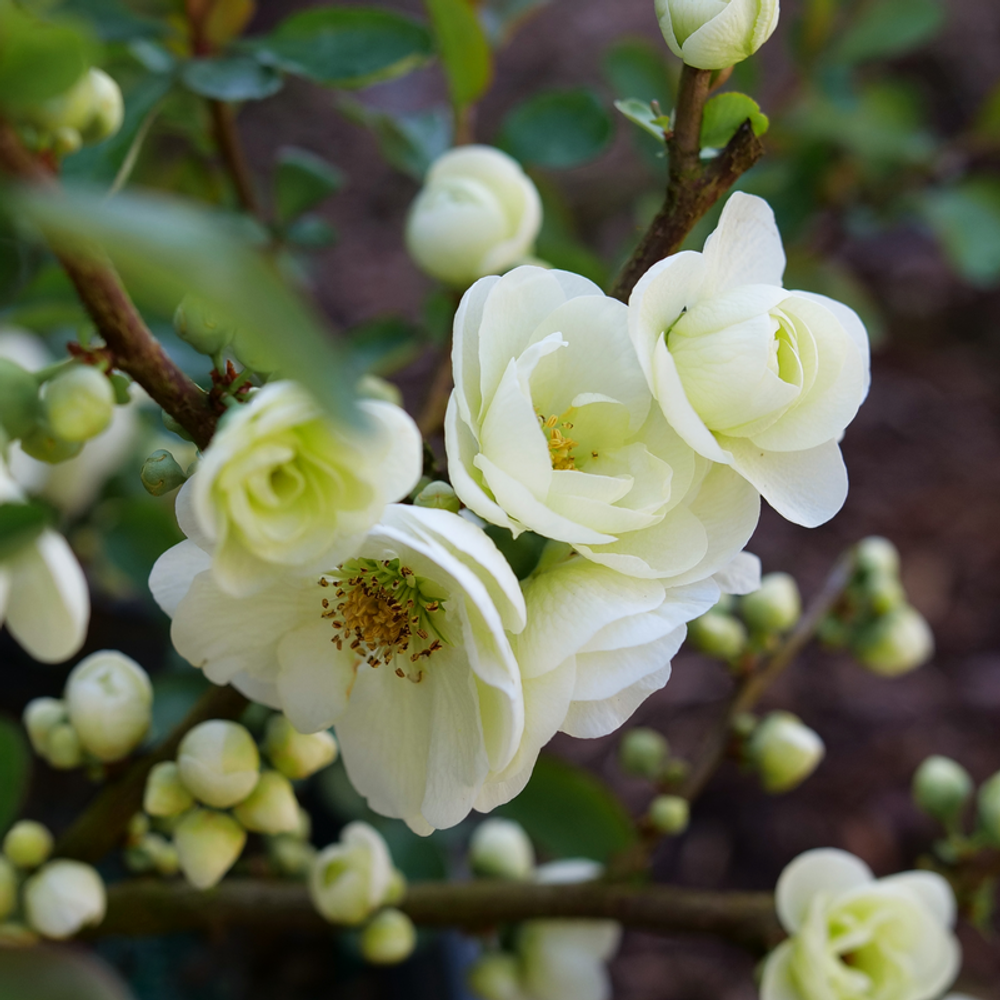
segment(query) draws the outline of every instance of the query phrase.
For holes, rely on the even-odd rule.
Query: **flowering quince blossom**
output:
[[[353,553],[370,527],[379,519],[386,504],[404,497],[418,481],[422,464],[422,440],[414,422],[400,407],[379,400],[360,400],[357,406],[368,426],[352,427],[334,424],[300,386],[287,380],[264,385],[248,403],[227,415],[202,457],[197,470],[177,496],[177,518],[184,533],[212,555],[212,569],[220,588],[234,595],[246,595],[262,588],[285,571],[313,572],[338,563]]]
[[[823,296],[781,288],[785,257],[771,208],[762,199],[739,193],[732,195],[702,253],[680,252],[654,265],[637,283],[629,302],[629,331],[647,382],[671,426],[701,457],[731,467],[753,484],[777,511],[795,523],[813,527],[833,517],[846,499],[847,477],[838,442],[868,392],[868,341],[862,322],[850,308]]]
[[[446,414],[445,436],[451,482],[462,501],[482,518],[518,534],[527,529],[570,545],[587,558],[634,577],[671,578],[674,585],[702,580],[726,564],[750,538],[759,516],[759,495],[730,467],[701,458],[672,430],[654,403],[627,333],[627,308],[584,278],[568,272],[524,266],[501,277],[482,278],[465,294],[455,317],[453,359],[455,386]]]
[[[661,31],[670,50],[687,64],[703,70],[721,70],[746,59],[760,48],[774,32],[779,18],[779,0],[656,0],[655,7]]]
[[[876,880],[867,866],[855,856],[836,849],[814,849],[799,856],[781,874],[776,889],[776,906],[780,921],[791,937],[766,959],[761,988],[761,1000],[929,1000],[938,996],[953,982],[960,964],[960,946],[951,931],[956,915],[955,897],[945,878],[928,871],[905,872]]]
[[[446,511],[391,504],[352,559],[314,576],[284,577],[242,599],[224,592],[210,566],[210,556],[188,540],[167,551],[155,565],[149,585],[160,606],[173,617],[172,638],[177,651],[219,685],[230,681],[252,699],[282,710],[299,731],[316,732],[334,724],[350,781],[378,812],[403,819],[418,833],[456,824],[470,811],[489,773],[504,770],[516,751],[523,731],[523,704],[520,675],[505,629],[517,633],[525,626],[524,596],[511,569],[487,535],[463,518]]]

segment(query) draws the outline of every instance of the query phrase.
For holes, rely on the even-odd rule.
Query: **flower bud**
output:
[[[338,756],[338,746],[332,734],[326,731],[309,734],[298,733],[284,715],[276,714],[268,721],[263,749],[276,769],[292,780],[304,779],[333,763]]]
[[[42,936],[58,940],[69,938],[85,927],[99,924],[104,918],[106,906],[106,895],[103,881],[95,869],[78,861],[59,859],[45,865],[24,884],[23,901],[27,923]]]
[[[468,972],[467,983],[469,990],[483,1000],[519,1000],[523,997],[518,960],[514,955],[502,952],[494,952],[482,956],[474,962]]]
[[[53,845],[53,838],[50,832],[43,824],[28,820],[23,820],[14,824],[4,837],[3,844],[3,853],[11,863],[22,869],[35,869],[49,859]]]
[[[104,650],[89,655],[75,667],[67,679],[65,694],[70,719],[84,749],[99,760],[108,763],[123,759],[142,742],[150,726],[153,694],[149,676],[136,662],[118,651]]]
[[[798,621],[801,615],[801,599],[798,585],[790,574],[778,572],[765,575],[758,590],[743,597],[741,601],[741,610],[743,618],[752,631],[760,633],[777,633],[789,631]]]
[[[906,597],[905,590],[898,576],[880,571],[864,578],[862,587],[863,593],[871,609],[878,615],[884,615],[906,604]]]
[[[688,637],[696,649],[710,656],[725,660],[734,660],[744,651],[748,638],[746,629],[742,622],[730,615],[711,611],[690,622],[688,626]]]
[[[362,376],[356,384],[356,393],[360,397],[378,400],[391,403],[397,406],[403,407],[404,403],[401,391],[395,384],[381,377],[369,373]]]
[[[145,460],[140,473],[140,479],[147,492],[154,496],[162,496],[180,487],[187,479],[186,475],[172,454],[164,449],[157,449]]]
[[[129,821],[126,830],[127,838],[129,842],[137,842],[141,840],[150,832],[151,824],[150,818],[145,812],[136,812]]]
[[[0,424],[12,438],[19,438],[28,434],[34,426],[40,413],[38,384],[31,373],[7,358],[0,358]]]
[[[179,337],[200,353],[211,356],[221,351],[231,343],[236,331],[234,325],[228,320],[218,315],[212,307],[196,296],[187,294],[177,308],[173,320],[174,327]]]
[[[296,832],[299,828],[299,807],[290,780],[279,772],[274,770],[261,772],[257,785],[247,798],[233,809],[233,816],[249,831],[273,835]]]
[[[283,834],[268,839],[268,854],[276,869],[282,874],[293,878],[306,876],[314,863],[317,853],[316,848],[293,835]]]
[[[0,923],[6,920],[13,913],[17,903],[17,892],[18,884],[17,873],[13,865],[5,857],[0,857]]]
[[[856,547],[855,556],[857,568],[864,574],[894,576],[898,575],[900,568],[900,559],[898,551],[893,543],[883,537],[875,536],[870,536],[859,542]]]
[[[84,444],[79,441],[67,441],[53,433],[45,422],[34,426],[30,432],[20,438],[21,449],[32,458],[48,464],[57,464],[68,460],[79,454]]]
[[[309,877],[309,891],[313,903],[324,918],[333,923],[360,924],[382,905],[391,886],[393,867],[387,845],[381,835],[371,826],[360,821],[349,824],[342,832],[340,842],[326,847],[317,855]]]
[[[656,0],[655,7],[661,31],[671,51],[689,65],[704,70],[721,70],[745,60],[762,46],[776,29],[779,15],[779,0],[728,0],[724,3],[705,3],[701,0]]]
[[[690,818],[690,810],[688,801],[680,796],[670,795],[659,795],[652,801],[649,811],[649,819],[655,829],[659,832],[666,835],[676,835],[686,831]]]
[[[89,122],[82,132],[82,139],[88,143],[96,143],[104,141],[119,132],[124,119],[124,104],[121,91],[117,83],[101,69],[91,68],[89,72],[91,93],[91,114]]]
[[[652,780],[659,777],[666,763],[669,751],[669,745],[665,737],[655,730],[645,727],[636,727],[627,731],[622,738],[619,749],[619,761],[622,768],[626,773]]]
[[[1000,772],[996,772],[980,786],[978,794],[978,811],[980,827],[994,845],[1000,845]]]
[[[69,127],[61,127],[52,132],[51,141],[52,150],[56,157],[61,158],[78,151],[83,146],[83,137],[77,129]]]
[[[176,874],[179,869],[179,855],[176,847],[162,835],[150,832],[141,842],[141,846],[150,858],[152,865],[161,876],[168,877]]]
[[[195,809],[184,815],[180,820],[174,832],[174,842],[177,852],[180,869],[190,884],[199,889],[207,889],[217,884],[240,856],[246,840],[246,831],[237,821],[227,814],[208,809]]]
[[[33,749],[39,756],[46,756],[48,740],[54,727],[67,721],[66,705],[62,700],[46,697],[32,699],[24,709],[22,720],[28,734]]]
[[[433,481],[418,493],[413,502],[417,506],[448,510],[457,514],[461,508],[461,503],[452,487],[447,483],[440,481]]]
[[[67,90],[36,105],[23,109],[21,113],[23,118],[44,132],[53,133],[63,128],[79,130],[86,128],[92,118],[94,109],[93,80],[90,71],[86,71]]]
[[[187,787],[182,782],[178,765],[173,761],[165,761],[154,765],[147,778],[144,795],[143,807],[146,813],[152,816],[162,817],[175,816],[186,811],[194,806],[194,799]]]
[[[397,964],[406,960],[413,953],[416,943],[416,930],[411,919],[404,912],[391,908],[387,908],[378,913],[361,933],[360,946],[363,957],[372,964],[388,965]]]
[[[259,781],[260,760],[257,747],[250,733],[238,723],[225,720],[210,720],[195,727],[186,734],[179,747],[177,761],[182,781],[193,795],[204,804],[218,808],[228,808],[246,799]]]
[[[391,874],[388,888],[383,901],[384,905],[397,906],[402,903],[406,896],[407,892],[407,881],[405,876],[399,869],[393,868]]]
[[[915,803],[926,813],[944,823],[949,823],[956,818],[971,795],[974,783],[967,771],[955,761],[941,755],[933,755],[925,759],[914,774],[912,785],[912,792]]]
[[[56,769],[67,770],[77,768],[83,764],[83,749],[76,731],[69,722],[64,722],[53,727],[49,734],[44,754],[51,766]]]
[[[797,787],[817,768],[825,753],[825,746],[817,733],[805,725],[793,714],[781,710],[768,714],[757,727],[747,744],[748,756],[759,774],[764,790],[773,794],[783,793]]]
[[[500,818],[491,818],[480,824],[472,834],[469,849],[471,867],[477,875],[514,880],[525,880],[531,877],[535,864],[535,853],[531,841],[521,825],[514,821]]]
[[[115,400],[114,389],[108,377],[91,365],[75,364],[45,383],[42,392],[43,412],[52,433],[66,442],[81,442],[91,439],[106,429],[113,415]]]
[[[888,677],[893,677],[913,670],[929,660],[934,650],[933,635],[924,617],[909,605],[904,605],[885,615],[880,617],[860,631],[854,642],[854,651],[861,663],[877,674]]]

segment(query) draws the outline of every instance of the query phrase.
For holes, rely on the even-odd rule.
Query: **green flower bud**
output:
[[[14,866],[25,869],[34,869],[43,864],[50,856],[53,845],[52,835],[43,824],[28,820],[23,820],[14,824],[3,839],[3,853]]]
[[[863,592],[872,610],[878,615],[884,615],[905,604],[906,600],[905,590],[897,575],[884,572],[876,572],[865,578],[863,586]]]
[[[62,93],[39,104],[22,110],[21,114],[24,120],[34,125],[43,132],[53,133],[62,128],[81,130],[85,129],[93,116],[93,82],[90,72],[86,70],[72,86]]]
[[[210,720],[195,727],[186,734],[179,747],[177,761],[182,781],[195,798],[207,805],[222,809],[234,806],[248,797],[258,782],[260,761],[257,747],[250,733],[238,723],[225,720]]]
[[[294,780],[304,779],[333,763],[338,756],[338,747],[335,739],[329,731],[307,734],[298,733],[284,715],[277,714],[271,717],[267,725],[263,747],[275,768],[288,778]]]
[[[473,833],[469,847],[469,856],[472,869],[477,875],[513,880],[528,880],[535,868],[535,852],[529,837],[521,825],[514,821],[500,818],[491,818],[480,824]]]
[[[743,623],[731,615],[711,611],[688,624],[688,637],[696,649],[712,657],[727,660],[735,660],[744,650],[748,641],[747,631]]]
[[[182,781],[178,765],[173,761],[165,761],[157,764],[152,768],[147,778],[144,795],[143,808],[150,816],[165,817],[179,815],[194,806],[194,798]]]
[[[174,327],[179,337],[200,353],[211,356],[221,351],[231,343],[236,332],[235,327],[231,322],[218,315],[216,311],[199,297],[187,294],[177,308],[173,320]]]
[[[447,483],[440,481],[433,481],[425,487],[414,499],[414,505],[422,507],[434,508],[447,510],[457,514],[461,508],[461,503],[452,487]]]
[[[469,990],[483,1000],[522,1000],[520,969],[517,958],[509,953],[495,952],[481,956],[469,969],[467,983]]]
[[[934,650],[934,638],[929,626],[923,616],[909,605],[903,605],[886,615],[878,618],[859,632],[855,638],[854,651],[861,663],[877,674],[888,677],[898,676],[919,667],[930,659]]]
[[[55,435],[45,422],[37,425],[27,434],[21,437],[20,444],[22,450],[32,458],[50,464],[57,464],[68,460],[79,454],[84,444],[79,441],[67,441]]]
[[[362,376],[356,384],[356,391],[359,396],[391,403],[398,406],[403,407],[403,395],[397,386],[385,379],[369,373]]]
[[[40,756],[46,756],[48,740],[53,729],[67,720],[66,704],[61,700],[48,697],[32,699],[24,709],[22,720],[28,734],[33,750]]]
[[[175,829],[174,838],[180,869],[190,884],[199,889],[207,889],[217,884],[240,856],[246,840],[246,831],[237,821],[227,814],[208,809],[195,809],[184,815]]]
[[[777,711],[768,714],[757,727],[747,745],[748,758],[759,774],[764,790],[772,794],[787,792],[800,784],[817,768],[825,753],[825,746],[817,733],[805,725],[792,713]]]
[[[413,953],[416,943],[416,931],[411,919],[401,911],[391,908],[387,908],[378,913],[364,929],[361,935],[360,946],[363,957],[372,964],[388,965],[402,963]]]
[[[860,541],[856,548],[856,564],[859,570],[866,574],[874,575],[878,574],[891,576],[898,575],[900,567],[900,560],[898,551],[893,543],[883,537],[871,536]]]
[[[649,813],[650,821],[655,829],[659,832],[666,835],[676,835],[686,831],[690,818],[690,810],[688,801],[680,796],[670,795],[662,795],[655,797],[650,806]]]
[[[247,798],[233,809],[233,816],[249,831],[274,835],[282,833],[293,833],[298,831],[300,823],[298,802],[290,782],[283,774],[273,770],[261,773],[256,786]]]
[[[142,483],[147,492],[154,496],[162,496],[180,487],[187,479],[186,475],[172,454],[163,448],[155,451],[145,460],[140,473]]]
[[[777,572],[768,574],[761,578],[761,586],[757,591],[742,597],[741,610],[744,620],[751,630],[760,633],[787,632],[797,623],[801,615],[801,598],[798,586],[794,578],[790,574]]]
[[[626,773],[652,780],[659,777],[666,763],[669,752],[669,745],[665,737],[655,730],[645,727],[636,727],[627,731],[622,738],[619,748],[619,764]]]
[[[306,877],[311,868],[316,856],[316,849],[310,844],[293,835],[283,834],[268,839],[268,850],[269,856],[276,869],[282,874],[294,878]]]
[[[52,150],[56,157],[62,158],[78,151],[83,146],[83,138],[77,129],[69,127],[62,127],[52,132],[51,143]]]
[[[124,119],[124,104],[121,91],[117,83],[101,69],[91,68],[89,72],[91,93],[91,114],[89,122],[83,132],[83,140],[88,143],[99,143],[116,134],[120,129]]]
[[[113,415],[115,400],[114,389],[106,375],[91,365],[73,365],[44,384],[41,397],[44,416],[53,435],[67,442],[83,442],[96,436],[106,429]]]
[[[161,876],[168,877],[177,873],[179,869],[179,856],[176,847],[162,835],[150,832],[141,842],[141,847],[150,859],[151,865]]]
[[[393,868],[390,875],[389,884],[383,901],[385,905],[392,906],[397,906],[402,903],[406,896],[407,892],[407,881],[405,876],[399,869]]]
[[[62,940],[72,936],[85,927],[98,924],[103,920],[106,908],[106,894],[104,884],[98,873],[89,865],[76,861],[60,859],[48,863],[25,883],[23,896],[24,908],[28,924],[37,932],[48,938]]]
[[[17,896],[18,882],[17,873],[13,865],[5,857],[0,857],[0,923],[6,920],[15,910],[17,903]]]
[[[967,771],[955,761],[941,755],[933,755],[925,759],[914,774],[912,785],[912,792],[915,803],[926,813],[944,823],[949,823],[956,818],[971,795],[974,783]]]
[[[137,812],[130,818],[127,828],[127,836],[129,841],[138,842],[150,832],[151,823],[149,817],[143,812]]]
[[[81,766],[83,762],[83,749],[76,731],[68,721],[54,726],[50,732],[47,741],[44,754],[51,766],[56,769],[65,770],[73,769]]]
[[[978,794],[978,811],[980,828],[994,845],[1000,845],[1000,772],[996,772],[980,786]]]
[[[15,439],[30,434],[40,416],[39,391],[38,384],[32,374],[12,361],[5,358],[0,358],[0,423],[9,435]]]

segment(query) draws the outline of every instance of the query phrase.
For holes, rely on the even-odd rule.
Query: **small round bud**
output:
[[[127,837],[130,842],[140,842],[150,831],[151,824],[150,817],[143,812],[137,812],[130,818],[127,828]]]
[[[58,725],[67,721],[67,713],[65,703],[61,700],[48,697],[32,699],[24,709],[22,720],[28,734],[33,750],[41,756],[45,756],[49,738],[53,729]]]
[[[91,93],[91,115],[89,123],[83,131],[83,140],[88,143],[99,143],[116,134],[120,129],[124,119],[124,104],[121,91],[117,83],[101,69],[91,68],[89,72]]]
[[[283,834],[278,836],[272,837],[268,839],[268,852],[271,860],[275,867],[281,874],[294,878],[306,876],[310,870],[317,854],[316,849],[310,844],[303,841],[294,835]]]
[[[912,788],[913,800],[926,813],[944,823],[949,823],[956,818],[972,794],[973,782],[967,771],[955,761],[941,755],[933,755],[925,759],[914,774]]]
[[[224,720],[210,720],[195,727],[186,734],[179,747],[177,761],[182,781],[195,798],[207,805],[219,808],[230,808],[248,797],[259,780],[260,759],[257,747],[250,733],[238,723]]]
[[[859,570],[866,574],[878,574],[891,576],[898,575],[900,567],[900,559],[898,550],[892,542],[880,536],[870,536],[859,542],[856,548],[856,564]]]
[[[154,868],[160,876],[168,877],[177,873],[179,869],[179,856],[176,847],[163,836],[155,833],[150,833],[142,840],[141,845],[149,857]]]
[[[688,626],[688,637],[696,648],[707,655],[724,660],[734,660],[744,651],[748,638],[746,629],[742,622],[730,615],[712,611],[690,622]]]
[[[335,738],[329,731],[307,734],[298,733],[284,715],[279,714],[271,717],[267,724],[263,748],[275,768],[288,778],[294,780],[304,779],[333,763],[338,756],[338,747]]]
[[[516,956],[502,952],[496,952],[483,955],[473,963],[468,973],[467,984],[470,991],[483,1000],[519,1000],[523,997],[519,964]]]
[[[881,572],[877,572],[865,578],[863,586],[863,593],[871,609],[878,615],[884,615],[906,604],[906,597],[905,590],[898,576]]]
[[[477,875],[514,880],[525,880],[531,877],[535,864],[535,853],[531,841],[521,825],[511,820],[499,818],[491,818],[480,824],[473,832],[469,847],[470,864]]]
[[[655,730],[645,727],[636,727],[627,731],[622,738],[619,748],[619,761],[622,768],[626,773],[652,780],[659,777],[666,763],[669,751],[669,745],[665,737]]]
[[[798,786],[817,768],[825,753],[825,746],[817,733],[805,725],[792,713],[777,711],[768,714],[757,727],[747,745],[748,757],[758,772],[764,790],[773,794],[786,792]]]
[[[84,760],[83,751],[78,734],[68,721],[54,726],[48,737],[44,755],[53,768],[63,770],[70,770],[81,766]]]
[[[207,889],[217,884],[240,856],[246,841],[246,831],[237,821],[227,814],[208,809],[195,809],[184,815],[180,820],[174,832],[174,843],[177,850],[180,869],[190,884],[199,889]]]
[[[0,857],[0,923],[6,920],[15,910],[17,903],[17,896],[18,882],[17,873],[13,865],[5,857]]]
[[[934,650],[933,635],[928,624],[921,614],[909,605],[905,605],[877,619],[861,631],[855,639],[854,652],[861,663],[877,674],[888,677],[898,676],[919,667],[930,659]]]
[[[42,391],[42,408],[50,429],[55,436],[67,442],[84,442],[103,432],[111,421],[115,403],[114,389],[107,377],[92,365],[74,364],[45,384]]]
[[[162,496],[180,487],[187,479],[186,475],[172,454],[164,449],[159,449],[151,454],[144,462],[140,474],[141,481],[147,492],[154,496]]]
[[[123,759],[142,742],[150,726],[153,694],[148,674],[136,662],[118,651],[104,650],[89,655],[75,667],[67,679],[65,693],[69,717],[84,749],[99,760],[108,763]]]
[[[407,892],[407,880],[405,876],[399,869],[393,868],[391,874],[387,891],[383,900],[385,905],[393,906],[397,906],[402,903],[406,896]]]
[[[256,786],[247,798],[232,809],[234,817],[249,831],[273,835],[297,832],[300,824],[298,803],[290,781],[280,772],[271,770],[261,773]]]
[[[14,438],[19,438],[29,434],[37,421],[40,413],[39,394],[39,387],[33,375],[16,363],[6,358],[0,358],[0,423],[9,435]]]
[[[173,761],[165,761],[157,764],[152,768],[147,778],[144,795],[143,808],[150,816],[166,817],[179,815],[194,806],[194,798],[181,779],[178,765]]]
[[[103,881],[95,869],[81,862],[59,859],[45,865],[24,884],[23,901],[26,919],[31,928],[46,937],[58,940],[69,938],[85,927],[99,924],[104,918],[106,906],[106,895]]]
[[[85,71],[72,86],[62,93],[46,100],[40,104],[23,110],[23,117],[44,132],[53,133],[62,128],[82,130],[88,125],[93,115],[93,81],[89,71]]]
[[[659,795],[652,801],[649,811],[649,818],[654,828],[659,832],[666,835],[676,835],[686,831],[690,818],[690,810],[688,801],[680,796],[668,795]]]
[[[4,837],[3,844],[3,851],[8,860],[17,867],[25,869],[35,869],[49,859],[53,845],[53,838],[50,832],[43,824],[28,820],[23,820],[14,824]]]
[[[52,132],[51,143],[52,150],[56,157],[64,157],[78,151],[83,146],[83,138],[77,129],[69,127],[61,127]]]
[[[414,498],[414,505],[424,507],[447,510],[457,514],[461,508],[461,503],[452,487],[447,483],[440,481],[432,481]]]
[[[44,422],[34,426],[32,430],[20,438],[20,446],[25,453],[39,461],[49,464],[57,464],[68,460],[79,454],[83,446],[82,441],[67,441],[55,435]]]
[[[741,610],[744,620],[752,631],[760,633],[779,633],[788,631],[797,623],[801,615],[801,597],[797,583],[791,575],[779,572],[767,574],[761,579],[761,585],[758,590],[743,597],[741,601]]]
[[[200,353],[211,356],[221,351],[231,343],[236,331],[232,323],[218,315],[214,309],[198,297],[188,293],[177,307],[173,320],[174,327],[179,337]]]
[[[311,900],[319,913],[329,922],[350,925],[360,924],[385,902],[392,880],[393,867],[390,854],[384,839],[374,828],[363,822],[351,822],[342,832],[340,842],[328,846],[318,853],[309,875],[309,891]]]
[[[996,772],[980,786],[978,794],[978,812],[980,828],[994,845],[1000,845],[1000,772]]]
[[[411,919],[401,911],[391,908],[387,908],[378,913],[364,929],[361,935],[360,946],[363,957],[372,964],[388,965],[397,964],[408,959],[416,947],[416,930]]]

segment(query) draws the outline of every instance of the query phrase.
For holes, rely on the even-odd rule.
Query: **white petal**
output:
[[[171,618],[175,615],[178,604],[187,593],[196,575],[211,569],[211,556],[191,540],[187,539],[164,552],[157,560],[150,574],[148,585],[154,599],[160,608]]]
[[[714,578],[723,593],[734,595],[743,595],[755,592],[760,588],[761,573],[762,569],[759,557],[747,552],[740,552],[730,562],[714,574]]]
[[[455,403],[463,419],[470,424],[478,423],[482,405],[480,382],[479,339],[478,332],[481,325],[485,304],[492,290],[501,279],[496,276],[489,276],[476,281],[463,295],[454,319],[453,330],[452,362],[455,388],[451,402]]]
[[[796,933],[803,924],[811,902],[818,893],[827,893],[834,898],[873,881],[873,876],[869,867],[857,857],[841,850],[829,848],[819,848],[807,851],[796,858],[783,870],[776,885],[775,902],[777,913],[782,926],[791,934]]]
[[[703,295],[715,295],[743,285],[763,284],[781,286],[786,259],[773,211],[763,198],[736,191],[728,198],[715,231],[706,240],[704,251],[706,273]],[[740,4],[731,1],[729,8],[734,11]]]
[[[863,398],[867,396],[870,383],[870,342],[866,328],[857,313],[845,304],[831,298],[811,292],[798,290],[791,293],[798,297],[810,299],[822,305],[834,314],[857,348],[864,368],[864,383]]]
[[[185,536],[207,552],[211,552],[214,546],[214,534],[210,536],[196,510],[196,496],[202,483],[196,471],[182,486],[175,498],[175,515],[178,525]]]
[[[944,927],[953,927],[956,919],[956,902],[954,893],[949,883],[941,876],[932,872],[915,870],[888,876],[879,880],[880,884],[904,889],[915,896]]]
[[[279,711],[283,708],[281,699],[276,684],[245,673],[235,674],[231,682],[233,686],[251,700]]]
[[[702,69],[724,69],[750,56],[769,35],[776,23],[777,17],[766,18],[761,26],[762,6],[758,0],[730,0],[724,11],[706,23],[686,39],[682,47],[682,59],[689,65]]]
[[[577,680],[574,690],[573,700],[591,702],[603,701],[613,697],[650,675],[661,672],[668,665],[685,638],[686,628],[680,626],[652,641],[611,650],[602,650],[577,654]]]
[[[377,400],[363,400],[358,403],[360,409],[371,417],[374,425],[372,448],[384,452],[378,464],[376,484],[386,502],[396,502],[409,494],[420,478],[422,472],[423,458],[422,438],[415,422],[403,409],[389,402]]]
[[[804,1000],[794,981],[791,964],[794,947],[791,941],[785,941],[769,954],[765,960],[760,988],[760,1000]]]
[[[346,710],[349,696],[360,661],[360,657],[346,649],[340,652],[332,641],[332,628],[317,614],[315,620],[285,633],[277,644],[277,657],[280,667],[275,682],[285,713],[295,728],[304,734],[328,729]]]
[[[671,666],[667,662],[661,669],[641,678],[629,687],[622,690],[612,697],[597,701],[573,701],[559,730],[577,738],[594,738],[610,734],[620,728],[649,696],[664,687],[671,674]],[[678,648],[683,639],[683,631],[675,643]]]

